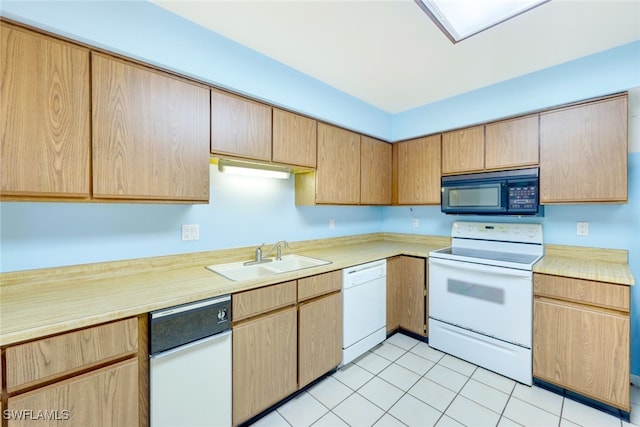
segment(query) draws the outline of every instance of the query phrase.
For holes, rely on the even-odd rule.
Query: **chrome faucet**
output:
[[[284,244],[285,250],[289,248],[287,241],[283,240],[276,242],[263,256],[262,248],[265,244],[263,243],[255,249],[255,259],[244,263],[245,266],[258,264],[271,262],[274,260],[268,257],[273,251],[275,249],[277,250],[276,255],[276,260],[281,260],[282,256],[282,244]]]

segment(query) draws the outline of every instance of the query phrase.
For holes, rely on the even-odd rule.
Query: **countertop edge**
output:
[[[206,269],[206,265],[246,255],[246,248],[214,251],[222,255],[211,257],[212,252],[149,258],[149,265],[139,259],[131,263],[118,261],[115,266],[126,266],[125,272],[109,273],[115,270],[105,263],[90,267],[96,276],[86,272],[82,275],[80,266],[60,267],[60,271],[69,270],[71,274],[48,275],[51,269],[0,274],[0,291],[3,297],[0,302],[0,347],[146,313],[158,309],[229,293],[235,293],[344,268],[371,261],[402,255],[428,258],[429,252],[447,246],[450,241],[448,237],[398,234],[392,233],[375,233],[367,235],[349,236],[341,238],[294,243],[291,252],[329,260],[330,264],[243,282],[233,282]],[[626,285],[635,283],[628,264],[581,258],[558,256],[552,253],[542,258],[533,268],[533,272]],[[72,308],[77,310],[60,313],[41,313],[48,304],[55,304],[54,297],[59,297]],[[103,309],[87,303],[98,297],[110,298]],[[30,315],[41,318],[20,326]],[[166,258],[170,261],[169,266],[158,265]],[[5,328],[7,319],[12,326]],[[186,262],[179,263],[181,256]],[[10,275],[12,280],[4,281]]]

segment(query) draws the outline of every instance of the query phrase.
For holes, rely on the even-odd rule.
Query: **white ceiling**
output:
[[[413,0],[170,0],[150,0],[158,5],[377,107],[390,113],[396,113],[486,86],[640,39],[640,0],[552,0],[526,13],[454,45],[432,22]]]

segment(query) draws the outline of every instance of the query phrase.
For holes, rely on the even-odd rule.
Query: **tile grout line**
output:
[[[504,413],[512,398],[516,400],[516,398],[513,394],[517,386],[518,382],[514,382],[513,386],[510,391],[509,396],[501,412],[500,417],[498,421],[499,424],[503,417],[516,424],[521,425],[523,425],[513,420],[512,420],[504,415]]]

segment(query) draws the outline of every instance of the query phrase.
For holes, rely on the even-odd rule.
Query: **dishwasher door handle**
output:
[[[158,359],[169,356],[178,352],[193,348],[198,346],[222,339],[232,334],[232,330],[228,330],[221,333],[207,337],[201,339],[187,344],[182,345],[178,347],[154,354],[150,354],[150,359]]]

